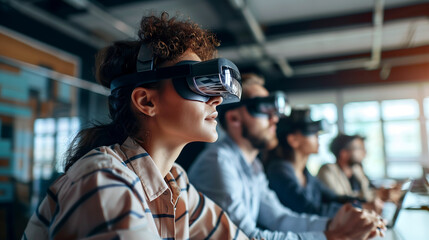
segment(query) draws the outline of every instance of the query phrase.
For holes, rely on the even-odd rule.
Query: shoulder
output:
[[[126,180],[131,182],[135,180],[136,175],[133,171],[128,168],[124,162],[124,158],[112,147],[99,147],[92,150],[86,154],[73,165],[66,173],[67,177],[71,180],[75,182],[86,176],[94,174],[100,173],[104,174],[110,172],[116,175],[122,176]]]
[[[234,151],[229,145],[222,143],[214,143],[209,145],[197,158],[191,166],[188,171],[189,178],[192,184],[198,188],[211,186],[216,187],[220,184],[225,183],[237,178],[240,174],[241,169],[240,162],[240,156],[238,150]]]
[[[191,172],[198,168],[198,169],[205,168],[203,169],[217,168],[221,168],[225,165],[230,165],[234,162],[238,162],[240,155],[239,149],[235,149],[231,144],[224,140],[219,142],[208,144],[206,148],[199,154],[197,158],[192,165],[189,172]]]
[[[301,189],[301,185],[299,183],[293,167],[289,161],[285,160],[279,160],[268,166],[267,173],[266,175],[269,181],[270,187],[278,191],[292,193],[297,187]]]
[[[327,163],[329,164],[325,164],[319,169],[319,173],[324,172],[330,172],[335,171],[337,167],[336,164],[332,163]]]
[[[307,179],[308,184],[312,184],[317,185],[321,184],[320,180],[312,174],[311,173],[307,168],[305,168],[304,173]]]
[[[200,155],[211,156],[215,156],[214,159],[218,159],[220,155],[221,156],[227,156],[232,157],[238,154],[239,150],[238,146],[236,146],[234,142],[224,139],[214,143],[208,144],[206,149],[204,149],[203,153]]]
[[[288,177],[294,175],[294,171],[293,167],[288,161],[284,160],[272,160],[274,161],[270,161],[266,167],[266,171],[269,179],[270,177],[270,175],[282,175],[282,177]]]
[[[334,163],[330,163],[328,164],[324,164],[319,170],[317,176],[319,179],[325,182],[329,179],[331,179],[331,181],[339,176],[338,169],[337,165]]]
[[[115,152],[109,147],[101,147],[92,150],[80,159],[64,174],[55,181],[48,190],[51,192],[50,196],[54,196],[54,200],[66,204],[70,204],[74,202],[78,202],[82,199],[86,198],[96,201],[103,199],[102,195],[107,197],[113,202],[117,199],[121,199],[125,196],[129,197],[133,196],[137,197],[142,203],[144,199],[142,184],[136,184],[140,182],[138,176],[123,163],[122,157]],[[87,209],[85,206],[83,209]]]
[[[272,159],[274,160],[270,160],[266,167],[268,171],[268,169],[280,171],[286,171],[293,170],[293,167],[291,163],[286,160],[280,159]]]

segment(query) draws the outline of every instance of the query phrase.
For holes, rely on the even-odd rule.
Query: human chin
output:
[[[266,146],[265,145],[265,150],[271,150],[275,148],[278,144],[278,142],[277,138],[272,139],[268,140]]]
[[[217,124],[217,121],[214,119],[209,119],[211,120],[204,119],[201,125],[198,125],[200,126],[196,128],[195,124],[194,127],[194,129],[199,129],[200,134],[199,134],[201,139],[196,141],[209,142],[215,142],[218,138],[218,133],[216,128]]]
[[[218,137],[218,133],[216,128],[217,124],[217,120],[214,118],[206,118],[205,120],[204,118],[204,123],[202,129],[204,129],[205,135],[207,138],[206,142],[212,142],[216,141]]]
[[[218,138],[218,134],[216,130],[215,129],[214,134],[213,132],[210,136],[210,140],[206,141],[209,142],[215,142]]]
[[[206,128],[206,131],[204,131],[203,135],[199,141],[206,142],[215,142],[218,138],[218,134],[215,127],[214,129],[211,128]]]

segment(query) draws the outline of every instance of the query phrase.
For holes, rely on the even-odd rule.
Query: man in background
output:
[[[366,155],[366,151],[364,141],[364,137],[357,135],[348,135],[340,133],[338,136],[333,139],[330,145],[330,151],[336,156],[336,163],[326,164],[320,168],[317,176],[322,182],[336,193],[340,195],[344,195],[358,197],[368,201],[372,201],[379,204],[379,207],[382,207],[382,201],[391,201],[395,202],[399,199],[400,193],[400,186],[396,185],[391,188],[387,189],[384,188],[376,189],[371,185],[369,180],[363,171],[362,162]]]
[[[242,76],[243,95],[241,103],[226,105],[222,108],[218,107],[220,123],[226,132],[226,137],[214,144],[210,144],[199,156],[193,164],[188,172],[190,180],[196,188],[220,205],[228,214],[234,223],[250,237],[272,239],[366,239],[379,233],[377,227],[384,228],[384,224],[378,220],[377,215],[355,209],[349,204],[339,210],[338,214],[330,221],[326,218],[313,215],[298,214],[283,206],[273,191],[268,188],[268,182],[264,173],[262,165],[257,157],[260,151],[274,148],[277,144],[276,127],[280,114],[288,115],[290,108],[283,94],[269,95],[268,91],[263,87],[264,79],[252,74]]]

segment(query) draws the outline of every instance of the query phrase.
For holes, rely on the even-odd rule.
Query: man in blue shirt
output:
[[[332,220],[314,215],[297,214],[281,204],[273,191],[268,188],[268,183],[261,164],[257,156],[261,150],[274,148],[277,144],[276,131],[276,124],[278,120],[276,113],[288,113],[284,97],[269,94],[263,86],[263,79],[255,75],[242,75],[243,81],[243,95],[240,103],[225,106],[223,109],[219,109],[219,120],[226,131],[226,135],[222,140],[210,145],[199,156],[189,170],[189,178],[195,187],[217,203],[227,212],[233,222],[241,228],[249,237],[271,239],[365,239],[380,234],[376,227],[384,229],[384,225],[375,214],[356,209],[349,205],[345,205]],[[269,104],[271,100],[273,104]]]

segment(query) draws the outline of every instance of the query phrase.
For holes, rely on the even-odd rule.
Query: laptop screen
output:
[[[411,190],[414,180],[409,180],[404,183],[403,184],[401,190],[402,190],[402,194],[397,204],[390,202],[385,203],[384,207],[383,208],[382,217],[388,221],[387,226],[389,228],[393,228],[397,220],[405,198],[408,192]]]

